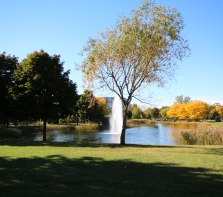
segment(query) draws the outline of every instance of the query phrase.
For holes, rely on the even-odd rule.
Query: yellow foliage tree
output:
[[[183,103],[179,105],[179,110],[178,108],[177,115],[178,119],[183,120],[188,118],[189,117],[188,114],[188,110],[187,112],[186,108],[188,104],[184,103]]]
[[[108,115],[109,113],[108,105],[107,104],[104,98],[98,97],[96,97],[96,101],[101,107],[103,116],[104,115]]]
[[[151,118],[151,108],[148,108],[144,111],[143,112],[146,118]]]
[[[167,114],[166,112],[167,118],[171,118],[175,119],[178,118],[178,111],[180,107],[181,104],[177,103],[176,103],[171,106],[170,107],[167,112]]]
[[[204,119],[208,117],[209,108],[207,103],[204,102],[199,100],[196,100],[191,102],[186,105],[186,109],[188,114],[188,117],[191,119],[196,119],[196,120],[200,119]]]
[[[217,105],[219,106],[216,106],[215,110],[216,110],[221,117],[223,117],[223,106]]]

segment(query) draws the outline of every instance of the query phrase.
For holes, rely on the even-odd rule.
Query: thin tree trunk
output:
[[[43,130],[43,141],[46,141],[46,118],[44,118],[43,121],[44,121]]]
[[[127,112],[127,108],[124,109],[123,118],[123,123],[120,139],[120,143],[121,145],[125,145],[125,141],[126,127],[126,122]]]
[[[79,119],[79,117],[77,117],[76,120],[76,125],[78,125]]]

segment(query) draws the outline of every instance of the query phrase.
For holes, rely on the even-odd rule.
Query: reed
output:
[[[52,124],[47,124],[46,130],[47,128],[48,131],[57,130],[75,130],[75,126],[71,124],[62,125]],[[43,130],[43,126],[41,126],[41,130]]]
[[[200,124],[196,129],[192,130],[181,131],[176,137],[177,139],[180,144],[195,145],[223,145],[223,128],[221,127],[213,127],[207,124]]]
[[[126,123],[127,128],[139,127],[137,126],[141,125],[153,125],[158,122],[155,121],[146,119],[130,119],[132,120],[127,120],[127,125]]]
[[[80,125],[72,124],[65,124],[61,125],[53,124],[47,124],[46,130],[47,129],[48,131],[57,130],[81,130],[98,129],[102,127],[103,126],[96,124],[92,124],[93,123],[89,124],[78,124]],[[38,126],[32,125],[28,125],[30,126],[19,126],[18,128],[22,130],[23,134],[25,132],[32,132],[39,131],[43,130],[43,126],[42,125]]]
[[[102,125],[94,124],[90,123],[92,124],[87,124],[79,125],[75,126],[75,130],[80,131],[93,131],[98,130],[103,128],[103,126]]]

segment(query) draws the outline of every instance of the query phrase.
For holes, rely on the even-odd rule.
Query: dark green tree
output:
[[[132,113],[129,109],[127,112],[127,118],[130,119],[132,118]]]
[[[3,124],[7,124],[8,126],[9,118],[12,118],[13,114],[13,105],[12,101],[9,96],[8,92],[9,88],[13,86],[14,81],[13,80],[13,74],[18,64],[18,58],[14,56],[6,55],[5,51],[4,53],[0,54],[0,123]]]
[[[91,108],[92,108],[95,103],[96,99],[93,94],[93,92],[89,90],[85,90],[83,94],[81,94],[78,101],[77,102],[78,114],[81,119],[85,121],[87,118],[88,120],[88,116],[90,109]]]
[[[93,106],[91,106],[91,109],[90,107],[87,113],[87,117],[89,121],[98,123],[99,124],[103,121],[104,117],[103,110],[102,106],[97,102],[97,99]]]
[[[11,89],[11,93],[13,97],[19,104],[19,111],[23,118],[32,118],[33,120],[42,119],[44,123],[43,136],[43,141],[47,140],[46,139],[46,121],[51,118],[59,117],[71,114],[76,101],[77,96],[76,89],[76,84],[72,82],[69,78],[69,70],[65,72],[63,66],[64,63],[60,61],[60,55],[55,55],[51,56],[47,53],[42,50],[39,52],[35,51],[27,56],[20,64],[14,73],[15,86]]]
[[[104,116],[103,111],[103,106],[99,105],[101,104],[97,102],[97,100],[94,95],[92,91],[86,89],[82,95],[81,94],[79,100],[77,101],[78,113],[80,117],[80,118],[84,120],[84,122],[87,120],[92,122],[96,122],[99,123],[103,120]]]
[[[208,118],[211,120],[215,120],[219,118],[217,117],[220,117],[219,113],[214,109],[212,109],[209,113]]]
[[[160,110],[157,108],[152,108],[150,113],[152,118],[159,118],[160,114]]]

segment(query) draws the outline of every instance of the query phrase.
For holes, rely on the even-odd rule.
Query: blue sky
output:
[[[83,92],[83,84],[81,72],[77,72],[74,68],[75,63],[82,63],[83,57],[78,55],[90,37],[96,37],[98,32],[104,31],[107,27],[114,26],[119,16],[123,14],[128,15],[131,8],[137,8],[142,2],[142,0],[60,0],[0,0],[1,5],[0,18],[1,29],[0,34],[0,53],[4,52],[19,57],[20,62],[29,54],[35,51],[42,49],[51,55],[56,54],[61,54],[61,61],[65,61],[64,68],[66,70],[71,69],[70,79],[77,83],[79,95]],[[166,105],[171,105],[175,102],[175,97],[181,95],[190,96],[192,100],[198,99],[211,104],[218,102],[223,105],[223,37],[223,0],[156,0],[157,4],[176,8],[182,15],[186,26],[183,32],[184,37],[188,39],[191,50],[191,55],[178,64],[180,68],[176,76],[176,81],[172,81],[164,88],[151,87],[151,92],[154,96],[151,102],[155,106],[160,107]],[[141,106],[142,104],[132,101]]]

